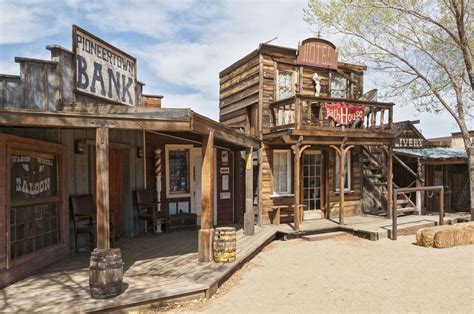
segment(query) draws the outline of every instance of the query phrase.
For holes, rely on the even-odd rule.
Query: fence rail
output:
[[[444,186],[428,186],[426,187],[404,188],[393,189],[393,194],[392,218],[392,240],[397,240],[397,212],[397,195],[403,193],[420,192],[439,191],[440,195],[439,202],[440,202],[439,207],[439,225],[444,225]]]

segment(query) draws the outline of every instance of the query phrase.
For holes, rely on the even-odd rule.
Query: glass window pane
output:
[[[185,193],[189,192],[188,177],[188,150],[175,150],[173,151],[169,151],[169,188],[171,193]]]

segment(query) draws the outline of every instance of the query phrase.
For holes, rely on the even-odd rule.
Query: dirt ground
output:
[[[412,236],[399,237],[399,241],[383,240],[374,242],[350,236],[345,236],[317,242],[310,242],[302,240],[280,241],[273,242],[227,281],[211,299],[207,299],[171,304],[158,308],[149,308],[153,312],[295,312],[451,312],[474,313],[474,245],[447,249],[439,249],[419,247],[413,244],[415,238]]]

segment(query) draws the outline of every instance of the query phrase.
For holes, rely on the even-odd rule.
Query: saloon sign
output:
[[[329,119],[330,118],[336,122],[336,123],[345,125],[350,124],[357,120],[357,119],[362,120],[364,116],[365,107],[361,105],[357,105],[342,103],[331,103],[333,104],[326,103],[324,106],[326,110],[326,114],[325,119]]]
[[[57,161],[54,155],[33,152],[19,151],[11,154],[10,156],[11,190],[11,201],[17,201],[32,198],[54,196],[57,192]]]
[[[74,25],[73,28],[73,50],[75,62],[75,85],[76,91],[82,93],[126,105],[134,106],[136,102],[136,59],[80,28]]]

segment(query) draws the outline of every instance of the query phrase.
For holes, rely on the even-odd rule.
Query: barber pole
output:
[[[155,152],[154,160],[155,172],[156,182],[157,202],[158,202],[157,206],[157,210],[161,212],[161,193],[162,189],[161,182],[161,149],[156,149]],[[161,224],[160,226],[158,223],[156,232],[161,232]]]

